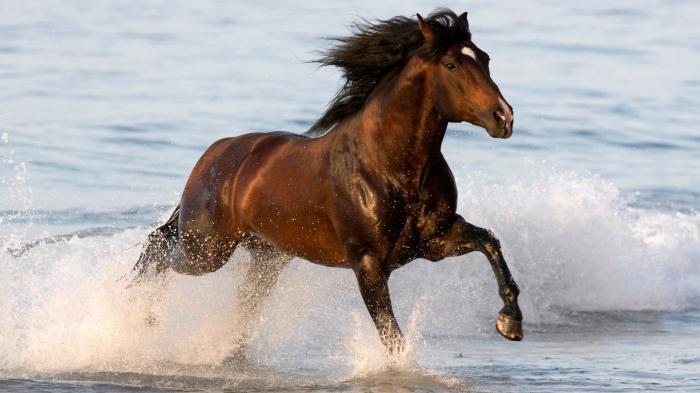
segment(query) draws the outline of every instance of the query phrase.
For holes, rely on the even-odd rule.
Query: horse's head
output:
[[[458,19],[459,26],[453,26],[449,33],[454,36],[456,30],[458,37],[456,44],[453,39],[449,48],[440,48],[445,35],[440,29],[444,30],[444,26],[427,22],[418,14],[419,29],[425,40],[424,49],[433,53],[440,53],[439,57],[430,62],[433,75],[433,97],[438,114],[449,122],[468,122],[486,129],[489,135],[496,138],[509,138],[513,131],[513,111],[490,76],[488,55],[473,43],[469,29],[466,11]]]

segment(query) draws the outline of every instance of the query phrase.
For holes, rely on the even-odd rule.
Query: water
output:
[[[202,277],[174,277],[162,301],[154,307],[161,323],[153,329],[142,324],[148,306],[139,292],[125,292],[123,276],[134,263],[145,235],[176,203],[189,170],[204,149],[217,138],[257,130],[306,130],[338,87],[338,73],[305,63],[325,44],[321,36],[344,34],[346,25],[358,16],[384,17],[430,11],[435,4],[420,1],[295,4],[212,2],[69,3],[4,1],[0,6],[0,322],[0,391],[70,391],[580,391],[699,390],[700,386],[700,118],[700,50],[699,5],[691,0],[646,4],[635,2],[471,2],[468,9],[475,42],[492,55],[492,74],[516,112],[516,134],[507,141],[490,139],[483,130],[467,125],[451,125],[443,149],[459,183],[459,210],[470,222],[495,229],[522,290],[521,303],[526,319],[526,340],[517,344],[500,339],[492,327],[500,303],[488,265],[479,254],[459,257],[435,264],[419,260],[394,273],[390,284],[399,321],[410,340],[411,354],[390,368],[349,272],[293,260],[272,293],[254,333],[249,361],[221,364],[237,334],[234,295],[249,262],[244,252],[237,252],[221,271]],[[448,1],[447,5],[458,11],[465,5]]]

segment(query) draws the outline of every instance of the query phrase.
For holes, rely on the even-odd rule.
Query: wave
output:
[[[109,210],[93,211],[82,208],[78,208],[55,210],[40,210],[34,209],[22,210],[14,209],[0,210],[0,224],[4,224],[4,231],[11,230],[13,226],[23,228],[34,226],[57,228],[68,228],[78,226],[84,228],[63,233],[52,235],[44,235],[36,239],[29,240],[25,239],[31,235],[26,231],[22,231],[20,236],[9,234],[13,241],[6,241],[6,252],[17,258],[30,249],[42,245],[50,244],[77,238],[97,236],[109,236],[123,231],[141,226],[151,226],[156,224],[159,216],[167,210],[171,210],[172,206],[156,206],[141,206],[129,208],[125,210]]]
[[[148,289],[126,289],[129,280],[124,278],[137,258],[140,247],[129,248],[143,240],[148,231],[145,224],[138,227],[120,227],[116,230],[88,229],[89,235],[53,236],[54,242],[24,239],[22,252],[0,251],[0,370],[102,370],[162,373],[161,364],[212,364],[224,359],[237,335],[236,291],[249,262],[245,251],[237,251],[223,269],[200,278],[172,275],[159,303],[152,305],[144,299]],[[700,308],[700,214],[660,211],[636,207],[611,184],[595,176],[537,168],[527,168],[495,181],[482,174],[455,171],[460,190],[460,213],[472,223],[493,229],[501,240],[507,260],[521,288],[521,302],[528,329],[544,331],[555,325],[572,323],[571,315],[579,313],[655,310],[672,311]],[[295,259],[283,274],[267,302],[252,338],[251,357],[265,364],[318,368],[327,363],[346,366],[355,375],[375,370],[385,362],[380,342],[362,303],[352,271],[326,268]],[[416,354],[426,349],[426,338],[437,336],[493,336],[493,322],[501,304],[489,265],[481,254],[470,254],[438,262],[416,261],[393,273],[390,283],[395,310]],[[152,308],[160,323],[154,327],[145,326],[144,318]],[[154,209],[150,215],[168,215],[163,209]],[[13,249],[2,242],[0,250]]]
[[[37,209],[29,209],[25,210],[17,209],[12,209],[0,210],[0,223],[21,224],[35,223],[59,225],[76,224],[88,225],[95,224],[107,224],[113,226],[125,226],[148,225],[155,224],[154,220],[165,210],[172,208],[174,206],[147,205],[145,206],[137,206],[122,210],[91,210],[83,208],[76,208],[55,210]]]

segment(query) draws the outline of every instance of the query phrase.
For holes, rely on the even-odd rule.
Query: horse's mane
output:
[[[450,9],[437,9],[424,19],[435,33],[435,39],[431,40],[429,45],[424,46],[425,40],[421,33],[416,19],[400,16],[389,19],[372,22],[364,19],[351,25],[352,35],[345,37],[331,37],[330,40],[335,41],[336,45],[321,53],[322,57],[315,61],[322,66],[335,66],[341,69],[344,84],[330,102],[324,115],[312,125],[306,135],[318,136],[323,134],[348,116],[358,111],[380,80],[391,71],[403,65],[410,55],[420,48],[416,54],[433,61],[438,60],[453,45],[471,38],[468,26]]]

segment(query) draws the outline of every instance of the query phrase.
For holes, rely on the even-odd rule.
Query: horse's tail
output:
[[[178,236],[178,224],[180,209],[180,205],[178,204],[171,216],[164,224],[154,230],[148,235],[147,242],[143,248],[139,258],[132,270],[136,273],[133,283],[142,282],[149,272],[157,274],[164,272],[169,267],[170,261],[173,257],[173,252],[177,246]]]

